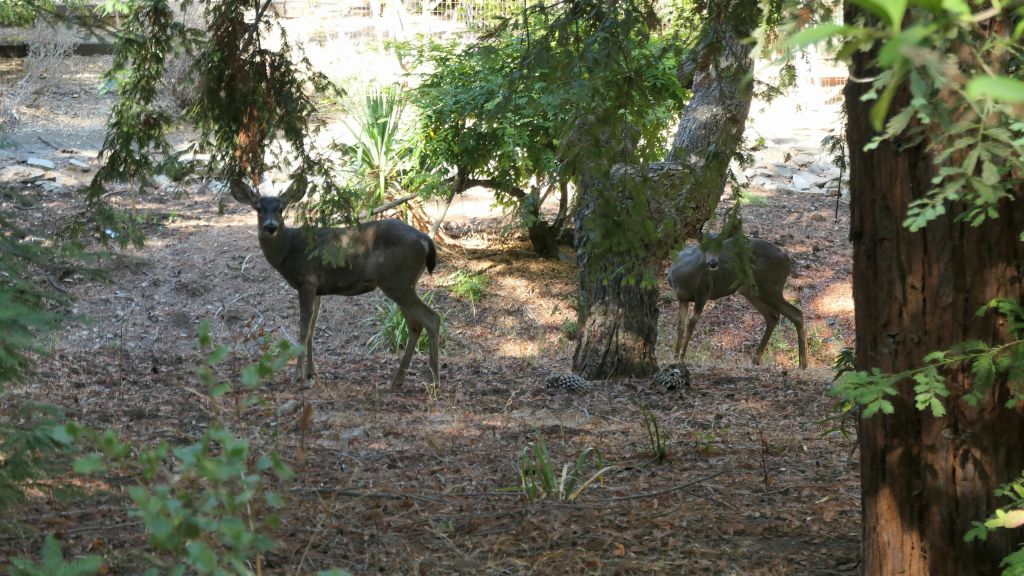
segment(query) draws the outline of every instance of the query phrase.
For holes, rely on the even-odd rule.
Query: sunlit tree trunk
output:
[[[1009,339],[1004,323],[996,316],[975,317],[977,309],[994,297],[1021,298],[1024,245],[1016,237],[1024,227],[1024,205],[1018,200],[1000,205],[1000,216],[975,229],[955,218],[962,207],[955,205],[921,232],[913,233],[902,226],[908,205],[930,188],[935,169],[926,142],[905,150],[888,141],[869,153],[862,148],[873,137],[868,114],[873,101],[860,101],[869,84],[849,83],[846,94],[851,178],[851,233],[854,249],[854,294],[856,310],[856,350],[858,368],[897,372],[920,366],[925,354],[974,338],[994,343]],[[878,415],[862,422],[860,434],[864,573],[874,575],[909,574],[959,575],[999,573],[998,563],[1020,540],[1020,531],[1001,530],[984,542],[963,542],[972,521],[983,521],[999,504],[992,493],[996,487],[1017,477],[1024,465],[1024,413],[1003,407],[1010,395],[1005,381],[996,383],[977,408],[969,408],[961,398],[972,384],[969,370],[947,373],[949,415],[939,419],[915,409],[913,382],[902,382],[893,415]],[[866,54],[855,59],[854,77],[871,77]]]
[[[692,97],[686,106],[667,161],[644,167],[617,166],[610,177],[582,177],[577,184],[576,244],[579,269],[581,333],[574,356],[574,371],[589,379],[614,376],[648,376],[658,368],[655,356],[658,316],[658,286],[650,282],[663,276],[662,264],[686,239],[696,237],[723,194],[728,165],[741,143],[752,94],[750,77],[753,67],[749,44],[744,43],[760,21],[760,8],[757,0],[737,0],[713,6],[693,57],[680,64],[680,76],[692,81]],[[595,243],[608,244],[601,231],[609,229],[608,222],[624,222],[616,233],[627,237],[610,250],[594,250]],[[658,234],[654,243],[632,241],[630,228],[644,222],[656,227]]]

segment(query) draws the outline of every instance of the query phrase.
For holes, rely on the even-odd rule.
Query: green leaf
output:
[[[785,43],[786,48],[800,48],[820,42],[823,40],[836,36],[840,36],[850,31],[850,27],[834,23],[824,23],[816,26],[806,28],[788,38]]]
[[[973,99],[989,98],[1011,104],[1024,104],[1024,81],[1006,76],[976,76],[967,82],[965,93],[968,98]]]
[[[997,184],[1000,179],[999,173],[997,167],[992,163],[987,160],[983,162],[982,171],[982,181],[986,184],[991,186]]]
[[[878,100],[872,107],[870,111],[870,118],[872,126],[876,131],[881,131],[884,125],[893,97],[903,78],[904,74],[902,64],[894,72],[893,77],[887,85]]]
[[[971,11],[969,5],[965,0],[942,0],[941,3],[942,7],[947,11],[961,16],[971,16]]]
[[[76,459],[74,463],[74,470],[76,473],[86,475],[102,471],[106,469],[102,454],[98,453],[93,453]]]
[[[907,8],[907,0],[850,0],[854,3],[871,12],[880,18],[896,32],[901,28],[903,18]]]

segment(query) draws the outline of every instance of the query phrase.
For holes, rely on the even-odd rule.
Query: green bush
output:
[[[99,573],[103,562],[100,556],[92,555],[79,559],[69,561],[65,559],[59,543],[53,534],[48,534],[44,542],[41,552],[42,560],[38,563],[23,557],[15,557],[10,559],[11,565],[6,573],[10,576],[91,576]]]

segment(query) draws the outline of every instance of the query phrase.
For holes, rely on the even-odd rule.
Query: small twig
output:
[[[763,476],[764,492],[768,494],[769,488],[769,477],[766,459],[767,445],[763,431],[759,425],[759,421],[755,416],[754,422],[760,438],[761,444],[761,460]]]
[[[368,212],[364,210],[357,216],[361,220],[370,216],[378,215],[389,210],[414,199],[420,194],[414,193],[381,205],[374,208]]]
[[[240,273],[244,275],[244,272],[245,268],[252,257],[252,254],[250,253],[244,259],[240,269]]]
[[[66,535],[71,534],[75,534],[93,531],[103,531],[112,530],[120,528],[139,526],[143,525],[144,521],[132,521],[109,525],[80,526],[80,527],[62,530],[62,534]]]
[[[287,330],[283,325],[279,323],[279,329],[292,346],[297,346],[297,343],[295,339],[291,337]]]
[[[303,550],[303,552],[295,566],[295,573],[298,574],[302,573],[302,566],[304,563],[312,546],[323,533],[322,528],[328,514],[320,514],[316,527],[314,529],[312,534]]]
[[[608,502],[616,502],[640,499],[648,498],[662,495],[677,491],[715,478],[724,474],[726,470],[722,470],[713,474],[703,477],[681,484],[669,488],[656,491],[626,496],[614,497],[607,499]]]
[[[67,289],[62,286],[58,284],[51,274],[46,274],[46,278],[49,284],[55,289],[63,293],[68,293]]]
[[[423,502],[438,502],[438,497],[426,497],[421,495],[407,494],[397,494],[378,492],[365,492],[332,488],[297,488],[289,491],[292,493],[304,493],[327,494],[334,496],[341,496],[355,498],[380,499],[401,500],[413,500]]]
[[[54,149],[59,151],[65,149],[66,147],[57,145],[49,141],[41,136],[37,136],[38,140]]]

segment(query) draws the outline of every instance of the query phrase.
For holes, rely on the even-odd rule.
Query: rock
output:
[[[88,172],[92,169],[91,165],[84,161],[73,158],[68,161],[68,165],[72,167],[77,169],[82,172]]]
[[[785,164],[779,163],[775,163],[770,167],[774,174],[783,178],[789,178],[793,175],[794,171],[791,167]]]
[[[38,182],[38,186],[44,191],[50,193],[59,191],[63,189],[62,185],[56,182],[47,180],[43,180]]]
[[[755,153],[755,157],[766,163],[778,163],[787,162],[790,154],[786,151],[777,147],[770,146]]]
[[[162,191],[166,189],[173,184],[173,181],[167,176],[163,174],[158,174],[153,177],[153,183],[156,189]]]
[[[38,158],[31,157],[26,160],[26,164],[30,166],[51,170],[56,168],[55,163],[49,160]]]
[[[797,190],[804,191],[814,186],[819,179],[819,177],[810,172],[799,172],[792,175],[792,181],[793,185]]]
[[[756,177],[752,182],[752,186],[762,189],[762,190],[772,192],[780,190],[780,186],[776,181],[768,179],[761,177]]]
[[[837,177],[839,173],[839,168],[830,163],[814,162],[807,166],[808,170],[816,174],[824,176]]]
[[[299,407],[300,403],[296,399],[292,399],[287,401],[278,408],[276,413],[278,417],[284,416],[294,411]]]
[[[792,162],[797,165],[802,167],[806,167],[816,163],[816,158],[814,155],[803,153],[795,155]]]
[[[23,182],[34,180],[43,177],[45,172],[40,169],[28,166],[18,165],[13,165],[0,169],[0,182],[11,181]]]
[[[342,431],[339,435],[339,439],[344,442],[350,442],[355,439],[366,436],[366,431],[364,427],[357,427]]]

